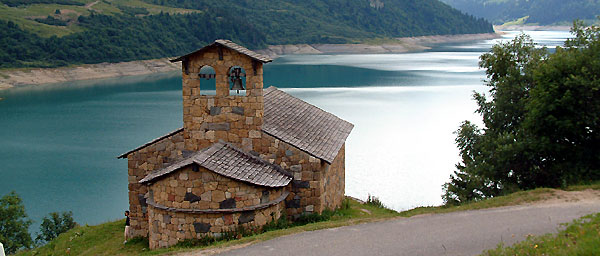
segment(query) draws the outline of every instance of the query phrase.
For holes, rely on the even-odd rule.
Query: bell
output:
[[[239,93],[239,90],[245,90],[245,88],[243,86],[242,79],[239,77],[235,77],[231,80],[233,80],[233,85],[231,89],[232,90],[237,90],[237,93]]]

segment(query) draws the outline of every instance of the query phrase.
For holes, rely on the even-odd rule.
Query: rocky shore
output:
[[[107,78],[169,72],[181,69],[181,63],[170,63],[167,58],[160,59],[115,63],[108,63],[90,64],[73,67],[51,68],[17,69],[0,70],[0,90],[7,89],[17,86],[32,85],[38,85],[83,80]],[[483,40],[497,38],[501,35],[494,33],[484,34],[450,35],[397,38],[397,42],[390,42],[382,44],[310,44],[288,45],[274,45],[256,52],[276,58],[280,55],[301,54],[330,54],[334,53],[347,54],[390,53],[401,53],[427,50],[432,46],[442,43],[457,43],[475,40]]]
[[[549,26],[529,25],[501,25],[497,26],[493,26],[496,31],[570,31],[571,27],[572,26]]]
[[[396,41],[389,42],[382,44],[310,44],[288,45],[272,45],[267,48],[256,52],[275,58],[280,55],[301,54],[356,54],[391,53],[400,53],[420,51],[426,50],[437,44],[446,43],[455,43],[466,42],[476,40],[482,40],[498,38],[500,35],[496,33],[488,33],[484,34],[448,35],[396,38]]]
[[[116,63],[104,63],[83,65],[75,67],[49,68],[22,69],[8,70],[0,70],[0,90],[25,85],[39,85],[64,82],[83,80],[108,78],[124,76],[142,75],[167,72],[177,70],[181,68],[180,63],[171,63],[165,58],[163,59],[147,60]]]

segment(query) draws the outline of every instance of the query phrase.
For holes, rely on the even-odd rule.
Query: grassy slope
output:
[[[123,246],[123,233],[124,219],[112,222],[106,223],[94,226],[81,226],[62,234],[50,243],[39,248],[18,253],[17,255],[64,255],[70,247],[70,255],[157,255],[172,252],[194,250],[198,248],[180,248],[176,247],[172,248],[149,251],[147,246],[147,242],[141,239],[135,239]],[[355,201],[350,201],[350,209],[342,210],[329,221],[309,224],[286,229],[272,231],[232,241],[224,242],[220,242],[209,247],[214,248],[258,241],[262,241],[289,234],[297,233],[305,231],[336,227],[391,218],[399,216],[397,212],[368,205],[363,205]],[[361,209],[367,210],[370,214],[362,210]]]
[[[589,215],[576,220],[566,226],[565,230],[560,231],[558,234],[549,234],[537,237],[531,236],[524,241],[509,247],[504,247],[501,243],[496,249],[487,251],[482,255],[490,256],[511,255],[600,255],[600,213]]]
[[[77,17],[82,15],[87,16],[94,12],[109,15],[122,14],[122,11],[116,6],[123,6],[145,8],[151,14],[157,14],[161,12],[173,14],[178,13],[183,13],[200,12],[197,10],[192,10],[149,4],[140,0],[102,0],[98,1],[92,0],[78,0],[89,5],[94,2],[98,2],[91,7],[70,5],[46,4],[35,4],[26,6],[14,7],[8,7],[0,2],[0,16],[4,20],[13,22],[19,25],[24,29],[43,37],[57,36],[61,37],[69,34],[83,31],[83,28],[77,25]],[[71,20],[68,26],[53,26],[40,23],[32,19],[37,18],[42,18],[49,16],[65,20]],[[61,14],[56,16],[55,12],[57,9],[61,10]]]
[[[557,190],[542,188],[529,191],[519,192],[491,199],[458,206],[421,207],[399,213],[394,211],[363,204],[350,199],[350,208],[341,211],[330,220],[286,229],[272,231],[232,241],[220,242],[206,248],[218,248],[267,240],[281,236],[306,231],[343,226],[388,219],[398,217],[408,217],[423,214],[433,214],[507,206],[533,202],[551,198],[556,198],[555,194]],[[113,221],[95,226],[86,226],[78,227],[64,234],[45,246],[16,254],[20,255],[64,255],[69,247],[71,255],[158,255],[173,252],[194,250],[198,248],[173,248],[148,251],[146,242],[140,239],[131,242],[126,245],[122,245],[124,220]],[[580,190],[591,189],[600,190],[600,182],[592,185],[576,186],[570,187],[566,190]],[[507,254],[514,255],[512,252]]]

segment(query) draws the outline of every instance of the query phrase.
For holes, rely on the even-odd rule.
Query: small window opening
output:
[[[199,74],[200,86],[200,94],[203,95],[216,95],[216,73],[214,68],[210,66],[203,66],[200,70]]]
[[[228,76],[230,90],[229,95],[244,96],[246,96],[246,73],[244,69],[242,67],[238,66],[234,66],[230,68]]]

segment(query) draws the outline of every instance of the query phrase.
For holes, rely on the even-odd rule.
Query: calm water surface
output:
[[[346,194],[363,199],[369,194],[377,196],[387,205],[398,210],[415,207],[441,204],[442,186],[448,179],[459,159],[453,133],[462,121],[468,119],[480,124],[480,118],[473,113],[476,107],[470,96],[474,90],[483,92],[488,89],[483,85],[484,73],[477,68],[478,56],[499,40],[486,40],[460,44],[439,46],[427,52],[400,54],[323,55],[299,55],[283,57],[265,66],[265,86],[274,85],[308,102],[352,122],[355,127],[346,145]],[[127,207],[127,160],[117,160],[116,156],[182,126],[181,83],[178,71],[171,74],[70,83],[33,88],[20,88],[0,92],[0,147],[0,196],[14,190],[22,196],[28,213],[37,225],[42,217],[53,211],[73,211],[78,222],[94,224],[123,217],[122,213]],[[560,44],[570,35],[564,31],[529,32],[537,42],[552,47]],[[509,32],[502,40],[514,37],[518,32]]]

